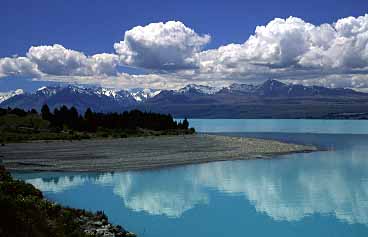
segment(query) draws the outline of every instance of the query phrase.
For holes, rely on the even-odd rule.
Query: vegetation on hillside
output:
[[[142,112],[138,110],[127,111],[122,113],[94,113],[91,109],[87,109],[83,115],[79,114],[77,110],[73,107],[69,108],[65,106],[58,108],[51,112],[48,106],[44,105],[39,113],[35,110],[26,111],[16,108],[0,109],[0,142],[13,142],[31,140],[84,139],[100,137],[106,137],[123,138],[132,136],[169,135],[186,134],[195,133],[194,129],[190,127],[186,118],[181,122],[175,121],[171,115],[166,115],[148,112]]]
[[[51,236],[58,237],[66,236],[70,237],[87,236],[99,236],[98,229],[92,226],[95,223],[101,222],[100,229],[108,233],[114,234],[116,236],[136,236],[129,232],[125,231],[122,227],[118,226],[109,225],[107,217],[101,212],[93,213],[78,209],[66,208],[51,202],[43,198],[42,192],[35,188],[33,185],[25,183],[24,181],[14,180],[4,167],[0,165],[0,208],[1,212],[0,219],[0,236],[15,237],[32,236],[43,237],[47,237]],[[110,228],[107,230],[103,227],[103,223]]]

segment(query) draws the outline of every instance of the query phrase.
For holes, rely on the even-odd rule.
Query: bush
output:
[[[1,212],[0,219],[0,236],[37,236],[41,237],[52,236],[84,236],[84,234],[79,227],[75,220],[77,216],[77,212],[72,209],[66,209],[52,203],[42,198],[42,193],[31,185],[22,181],[14,180],[12,178],[2,165],[0,167],[0,208]]]

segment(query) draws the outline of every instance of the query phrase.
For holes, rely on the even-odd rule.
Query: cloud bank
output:
[[[217,49],[200,52],[200,58],[202,73],[210,74],[218,74],[224,77],[234,77],[241,78],[265,76],[293,79],[304,79],[320,77],[331,75],[366,74],[368,67],[368,15],[356,18],[352,17],[341,19],[333,24],[324,24],[317,26],[306,22],[299,18],[291,17],[284,19],[275,18],[265,26],[258,26],[252,36],[242,44],[231,44],[220,47]]]
[[[241,44],[227,44],[214,49],[205,50],[211,38],[208,34],[201,34],[178,21],[172,21],[149,24],[145,26],[137,26],[125,32],[123,40],[114,44],[115,54],[104,53],[88,56],[83,53],[57,44],[50,46],[31,46],[25,56],[19,57],[6,57],[0,59],[0,77],[12,76],[31,77],[40,79],[61,78],[68,76],[84,81],[88,78],[114,78],[124,84],[127,78],[137,76],[121,72],[120,66],[125,66],[143,69],[149,72],[147,76],[140,76],[141,80],[149,80],[153,74],[157,78],[165,78],[169,77],[187,82],[214,84],[220,81],[235,81],[239,82],[256,81],[262,81],[271,78],[275,78],[292,82],[298,81],[307,84],[316,84],[333,87],[368,88],[367,74],[368,70],[368,14],[363,16],[342,18],[331,24],[314,25],[296,17],[291,17],[284,19],[276,18],[264,26],[257,26],[254,33]]]

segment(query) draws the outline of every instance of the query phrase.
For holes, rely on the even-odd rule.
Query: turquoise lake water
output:
[[[368,121],[278,120],[190,120],[190,124],[200,132],[212,132],[235,136],[246,136],[277,139],[292,142],[318,145],[331,151],[279,156],[278,159],[262,160],[218,162],[145,171],[111,173],[16,173],[15,176],[33,184],[44,192],[46,197],[65,205],[92,210],[104,210],[112,222],[121,225],[143,237],[178,237],[197,236],[206,237],[249,236],[281,236],[285,237],[304,236],[368,236]]]

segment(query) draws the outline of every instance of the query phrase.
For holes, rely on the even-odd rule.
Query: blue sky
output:
[[[211,40],[197,44],[200,49],[189,49],[190,53],[198,53],[210,49],[216,50],[221,46],[233,43],[242,44],[248,39],[250,35],[254,35],[256,26],[266,25],[276,18],[286,19],[290,16],[297,17],[308,23],[318,26],[324,23],[332,24],[340,19],[351,16],[355,17],[364,16],[368,11],[368,0],[312,0],[308,1],[276,0],[238,1],[231,0],[223,1],[169,1],[159,0],[143,1],[139,0],[127,1],[80,0],[76,1],[46,0],[2,0],[0,11],[0,27],[1,31],[0,44],[0,58],[25,56],[31,46],[51,45],[58,44],[65,48],[80,52],[88,56],[102,53],[115,54],[114,43],[123,41],[125,32],[139,25],[145,26],[151,23],[173,21],[180,22],[200,36],[209,35]],[[126,72],[130,75],[144,72],[162,78],[163,86],[170,86],[171,82],[167,77],[174,77],[173,85],[180,85],[180,78],[184,78],[183,83],[190,81],[218,85],[228,80],[244,82],[257,80],[263,76],[255,73],[253,69],[244,72],[245,65],[240,65],[241,70],[236,74],[223,73],[219,76],[214,74],[203,76],[203,72],[183,70],[183,67],[192,67],[193,63],[177,66],[189,57],[186,50],[182,59],[175,58],[169,63],[175,67],[170,69],[146,63],[145,59],[134,59],[134,63],[125,61],[118,66],[120,72]],[[17,76],[13,73],[5,73],[0,82],[0,91],[8,90],[21,87],[28,88],[37,87],[49,79],[58,84],[58,80],[52,72],[53,78],[24,73]],[[349,68],[343,72],[360,76],[357,80],[361,84],[366,73],[365,55],[356,60],[356,65],[364,64],[357,73],[357,65],[353,67],[354,72]],[[262,77],[272,77],[291,80],[296,72],[290,71],[286,76],[275,73],[267,73]],[[73,78],[73,82],[84,83],[88,80],[95,84],[96,80],[90,78],[96,74],[87,73],[89,78]],[[303,78],[298,80],[305,82],[311,76],[316,74],[314,70],[309,72],[303,72]],[[335,77],[341,74],[333,70],[327,73],[329,77]],[[35,77],[41,82],[36,83],[24,80]],[[80,76],[80,73],[68,73],[64,76]],[[277,61],[276,66],[283,67],[284,61]],[[260,62],[252,57],[252,65]],[[325,72],[330,69],[323,69],[323,78],[327,77]],[[110,86],[109,79],[105,78],[104,83]],[[60,82],[65,82],[66,78],[61,78]],[[158,48],[156,52],[160,53],[162,48]],[[288,68],[295,67],[295,65],[287,65]],[[9,67],[2,70],[9,72]],[[218,79],[210,81],[209,77]],[[56,75],[62,77],[62,72]],[[165,60],[171,59],[168,55]],[[266,62],[271,64],[276,61]],[[150,81],[145,84],[150,85]]]

